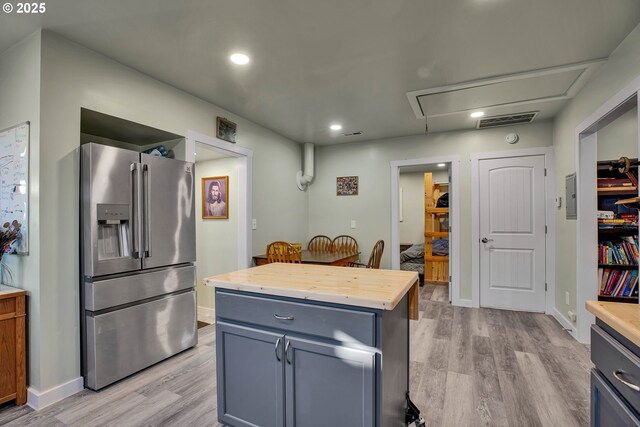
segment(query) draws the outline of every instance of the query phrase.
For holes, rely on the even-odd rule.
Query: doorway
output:
[[[459,271],[459,258],[460,254],[459,237],[459,156],[448,156],[395,161],[391,161],[391,204],[392,208],[391,241],[392,268],[413,271],[419,271],[411,267],[420,268],[425,282],[438,278],[442,285],[437,290],[438,298],[456,305],[468,306],[471,301],[460,298]],[[425,194],[425,173],[429,173],[431,180],[429,184],[430,198],[434,209],[437,201],[434,197],[434,189],[438,191],[435,197],[439,199],[446,185],[448,204],[448,208],[437,208],[441,212],[448,211],[446,221],[443,215],[431,215],[431,222],[426,230],[427,205]],[[440,268],[441,277],[431,275],[434,267]],[[437,241],[440,252],[433,253],[433,241]],[[425,255],[426,250],[430,252],[430,256]],[[416,265],[412,266],[412,260]]]
[[[553,167],[552,152],[550,148],[535,148],[505,152],[476,154],[472,156],[472,254],[472,291],[474,306],[548,313],[554,306],[554,247],[553,236],[555,225],[552,199],[553,191]]]
[[[250,267],[251,258],[251,215],[252,151],[215,138],[189,131],[187,135],[186,144],[187,160],[195,163],[196,189],[196,255],[197,279],[198,321],[206,323],[213,323],[215,316],[214,296],[213,288],[203,286],[202,278]],[[215,192],[215,202],[210,199]]]

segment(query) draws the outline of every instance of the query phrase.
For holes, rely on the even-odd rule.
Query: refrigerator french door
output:
[[[81,311],[83,372],[86,387],[96,390],[197,344],[195,281],[195,215],[193,163],[155,157],[143,153],[92,143],[81,146],[81,241],[82,255]]]

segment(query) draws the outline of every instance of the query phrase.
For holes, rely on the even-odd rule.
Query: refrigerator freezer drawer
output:
[[[100,315],[94,317],[86,316],[87,340],[86,344],[87,356],[85,370],[85,386],[95,390],[99,389],[195,345],[197,341],[196,316],[196,298],[195,291],[190,291]]]
[[[97,311],[170,293],[195,287],[195,266],[183,266],[141,273],[123,277],[113,278],[85,283],[85,309],[91,311]]]

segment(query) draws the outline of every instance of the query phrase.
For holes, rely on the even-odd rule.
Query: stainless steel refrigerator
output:
[[[194,164],[182,161],[152,156],[143,153],[92,143],[81,146],[81,259],[82,273],[80,299],[81,307],[82,369],[86,387],[96,390],[101,388],[195,345],[197,341],[195,280],[195,237]]]

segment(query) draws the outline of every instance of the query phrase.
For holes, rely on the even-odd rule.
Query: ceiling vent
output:
[[[497,116],[482,118],[477,121],[477,129],[483,129],[504,126],[518,124],[531,123],[539,112],[534,112],[520,113],[514,114]]]
[[[357,131],[353,132],[343,133],[343,136],[347,137],[361,135],[364,133],[361,131]]]

